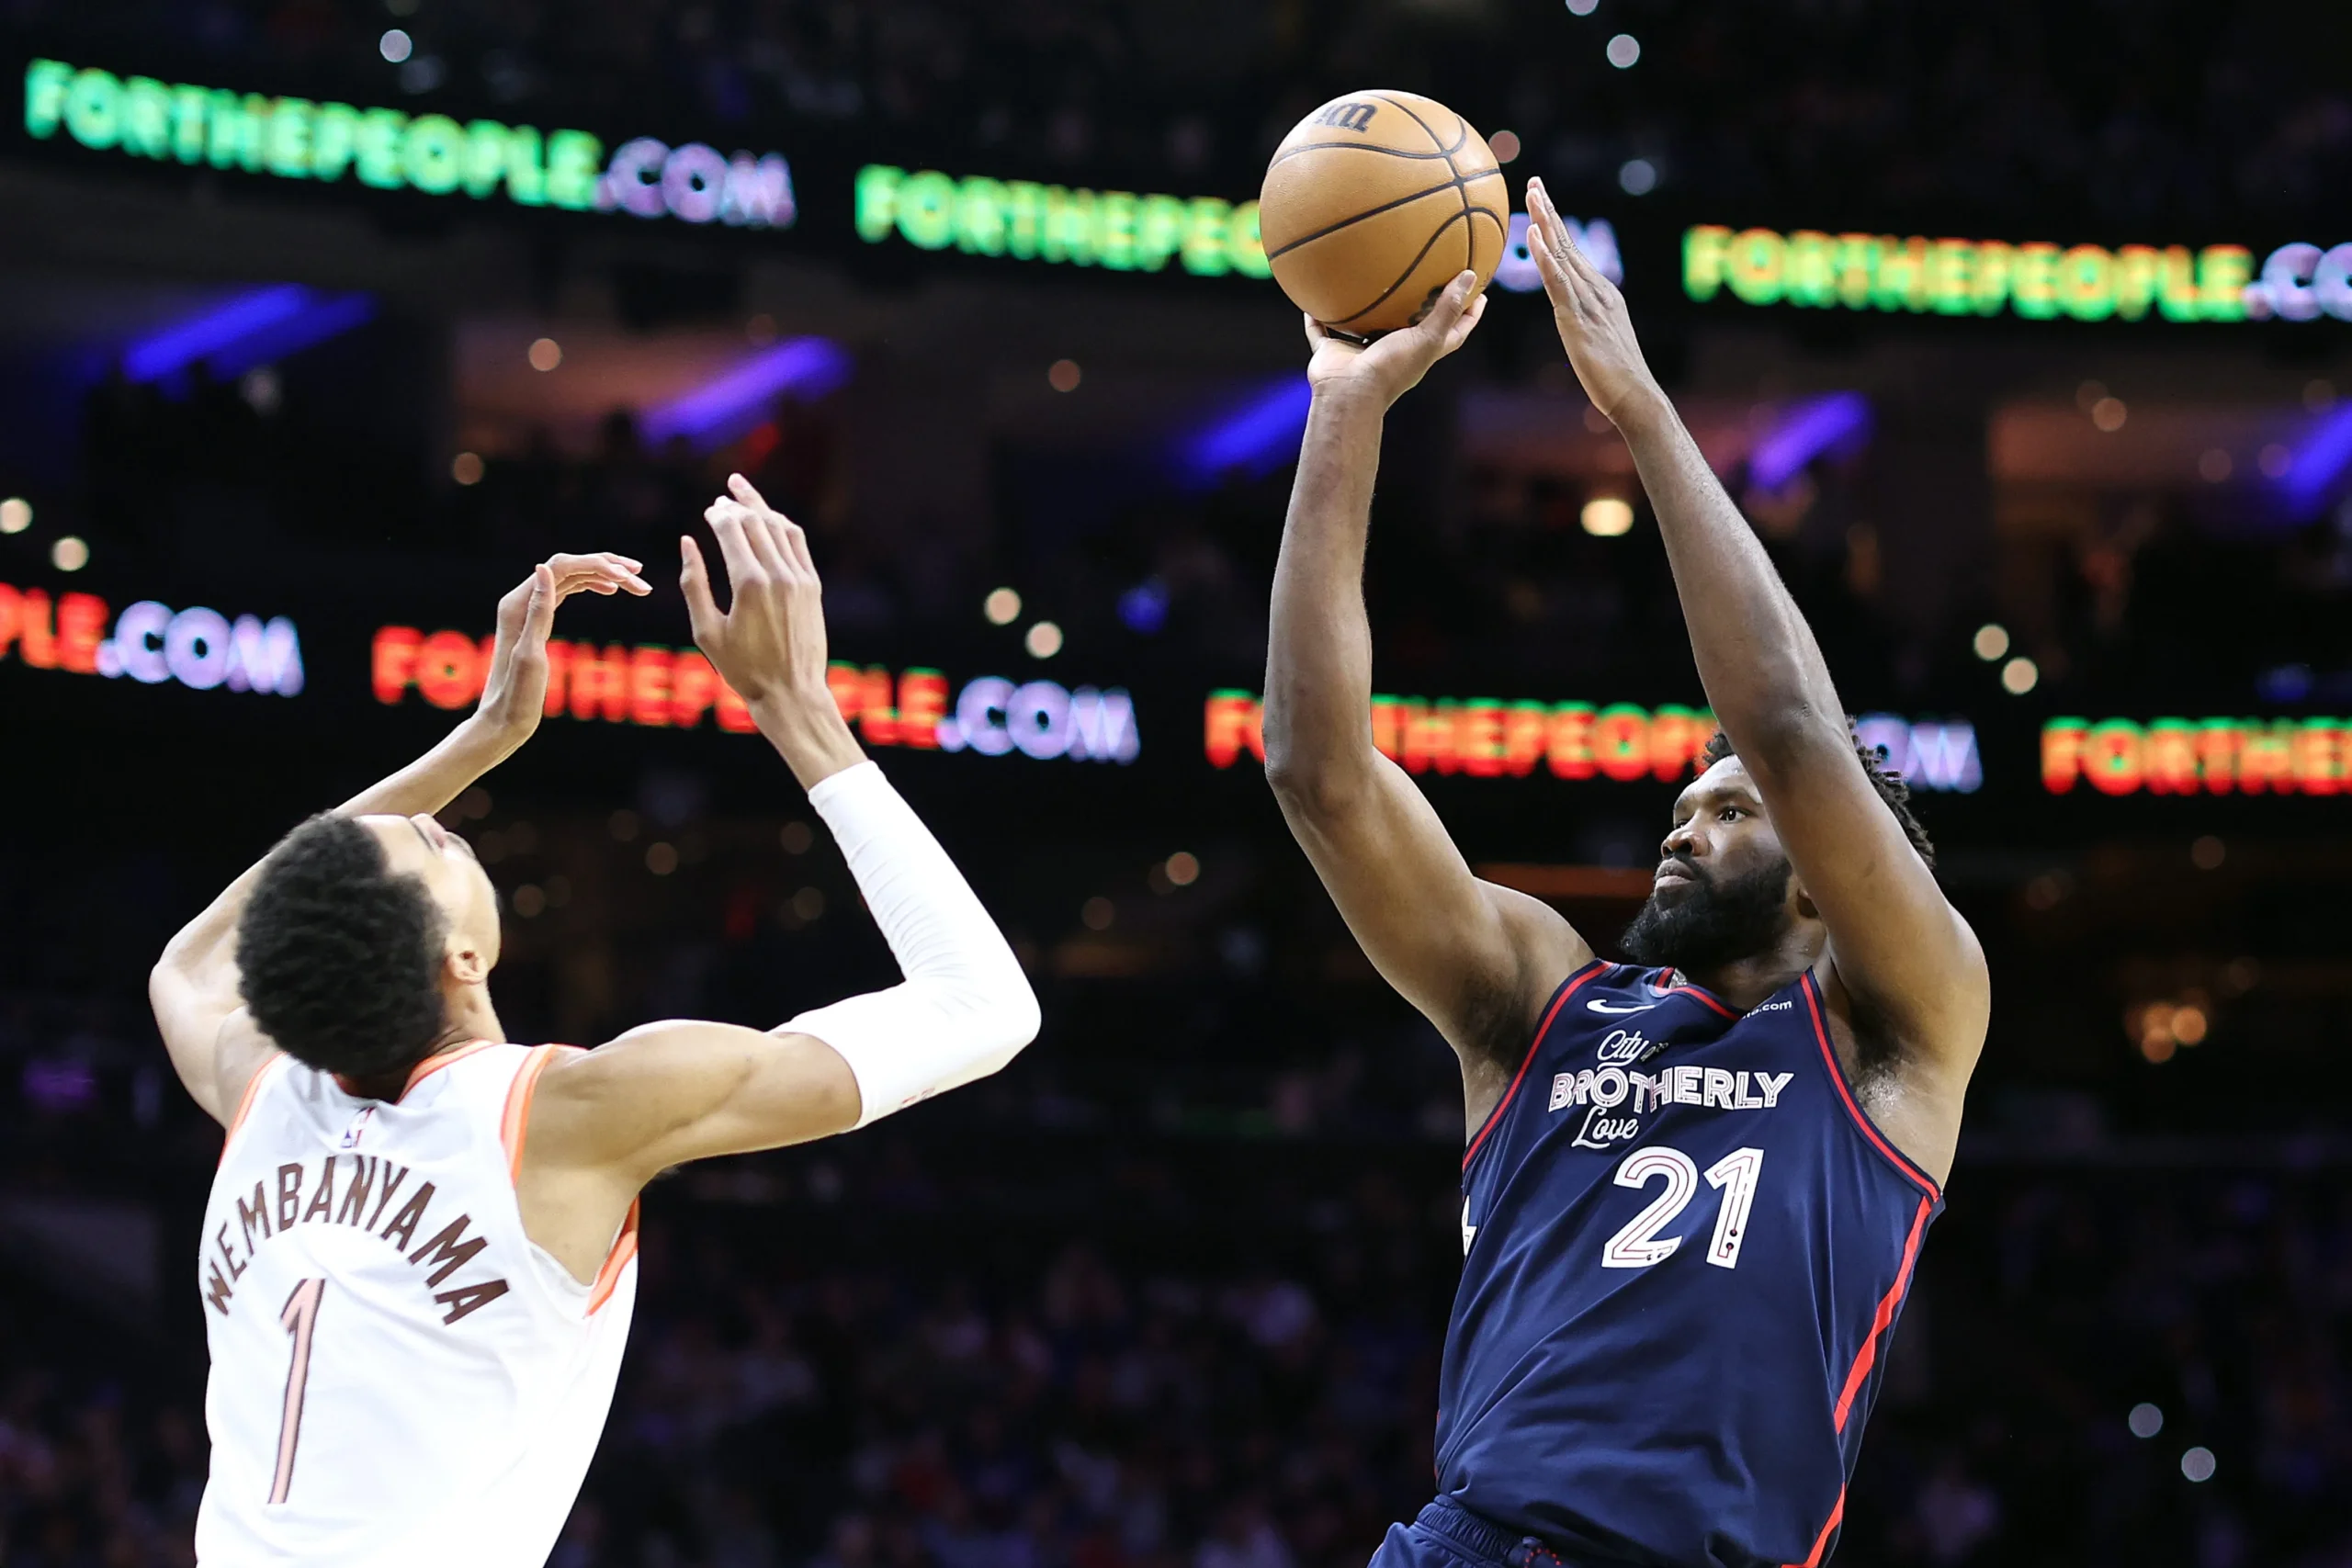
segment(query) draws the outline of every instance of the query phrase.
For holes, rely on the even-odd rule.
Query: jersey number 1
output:
[[[315,1278],[300,1280],[281,1312],[281,1324],[293,1342],[284,1395],[275,1472],[268,1500],[271,1505],[282,1504],[288,1499],[295,1461],[317,1316],[326,1280]]]
[[[1601,1263],[1606,1268],[1647,1268],[1664,1260],[1679,1247],[1682,1237],[1657,1238],[1657,1233],[1673,1221],[1696,1195],[1701,1175],[1692,1159],[1679,1150],[1654,1145],[1630,1153],[1614,1176],[1616,1185],[1641,1190],[1655,1179],[1665,1179],[1666,1189],[1604,1245]],[[1764,1157],[1762,1150],[1745,1146],[1726,1156],[1704,1172],[1707,1182],[1724,1192],[1707,1254],[1708,1263],[1729,1269],[1736,1267]]]

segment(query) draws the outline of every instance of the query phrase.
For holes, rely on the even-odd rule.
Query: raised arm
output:
[[[1476,878],[1417,784],[1374,747],[1371,728],[1372,650],[1362,586],[1371,504],[1384,421],[1389,406],[1468,335],[1484,308],[1468,272],[1454,280],[1420,323],[1361,348],[1329,335],[1310,320],[1312,405],[1274,576],[1264,720],[1268,778],[1289,824],[1363,949],[1385,977],[1437,1025],[1463,1059],[1470,1120],[1476,1125],[1503,1091],[1546,995],[1591,952],[1562,917],[1540,901]]]
[[[840,842],[854,876],[905,976],[901,985],[807,1012],[769,1032],[692,1020],[650,1024],[546,1067],[535,1090],[518,1190],[530,1235],[585,1278],[638,1190],[667,1166],[799,1142],[848,1130],[1000,1069],[1036,1034],[1038,1004],[1014,954],[944,850],[855,743],[829,690],[820,583],[801,529],[770,509],[741,477],[707,513],[724,555],[733,597],[728,612],[717,609],[704,559],[691,540],[683,541],[684,581],[697,644],[739,694]]]
[[[1619,291],[1577,252],[1540,182],[1530,182],[1535,254],[1565,346],[1589,396],[1625,437],[1659,524],[1707,699],[1763,796],[1771,822],[1829,932],[1826,981],[1846,990],[1890,1044],[1954,1093],[1963,1085],[1984,1039],[1990,989],[1980,947],[1862,769],[1830,674],[1808,626],[1752,530],[1722,487],[1645,364]]]
[[[577,592],[648,593],[638,562],[615,554],[554,556],[501,600],[491,670],[478,707],[426,754],[336,807],[344,815],[436,813],[521,746],[538,725],[548,680],[546,647],[556,604]],[[253,1072],[271,1053],[267,1039],[242,1021],[235,949],[236,926],[261,869],[257,863],[237,878],[169,942],[150,976],[150,1001],[176,1074],[198,1105],[218,1121],[227,1122]]]

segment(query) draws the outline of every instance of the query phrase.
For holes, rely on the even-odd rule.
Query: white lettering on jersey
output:
[[[1579,1105],[1611,1110],[1630,1100],[1630,1110],[1636,1113],[1675,1104],[1725,1110],[1770,1110],[1794,1076],[1792,1072],[1770,1073],[1687,1066],[1664,1067],[1656,1076],[1612,1066],[1560,1073],[1554,1077],[1547,1109],[1555,1112]]]

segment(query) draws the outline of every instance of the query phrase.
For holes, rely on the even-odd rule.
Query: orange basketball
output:
[[[1502,256],[1510,222],[1508,186],[1485,140],[1462,117],[1430,98],[1402,91],[1354,92],[1313,111],[1285,137],[1272,156],[1261,190],[1261,233],[1273,275],[1290,299],[1323,324],[1362,336],[1418,321],[1450,279],[1468,267],[1484,288]]]

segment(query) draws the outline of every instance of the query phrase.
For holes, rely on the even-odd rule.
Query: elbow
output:
[[[993,1008],[1003,1062],[1007,1062],[1035,1041],[1042,1027],[1042,1010],[1035,989],[1015,963],[1010,983],[1001,987]]]
[[[1289,817],[1320,821],[1342,815],[1359,792],[1344,769],[1327,757],[1312,757],[1295,745],[1281,741],[1269,732],[1264,773],[1272,794]]]
[[[1001,1070],[1035,1040],[1042,1027],[1042,1009],[1035,989],[1016,958],[1007,950],[1001,963],[972,977],[963,992],[950,1006],[967,1032],[968,1046],[982,1076]]]
[[[174,954],[168,950],[151,969],[147,981],[147,994],[153,1010],[161,1016],[175,989],[184,995],[189,980],[185,967],[175,960]]]

